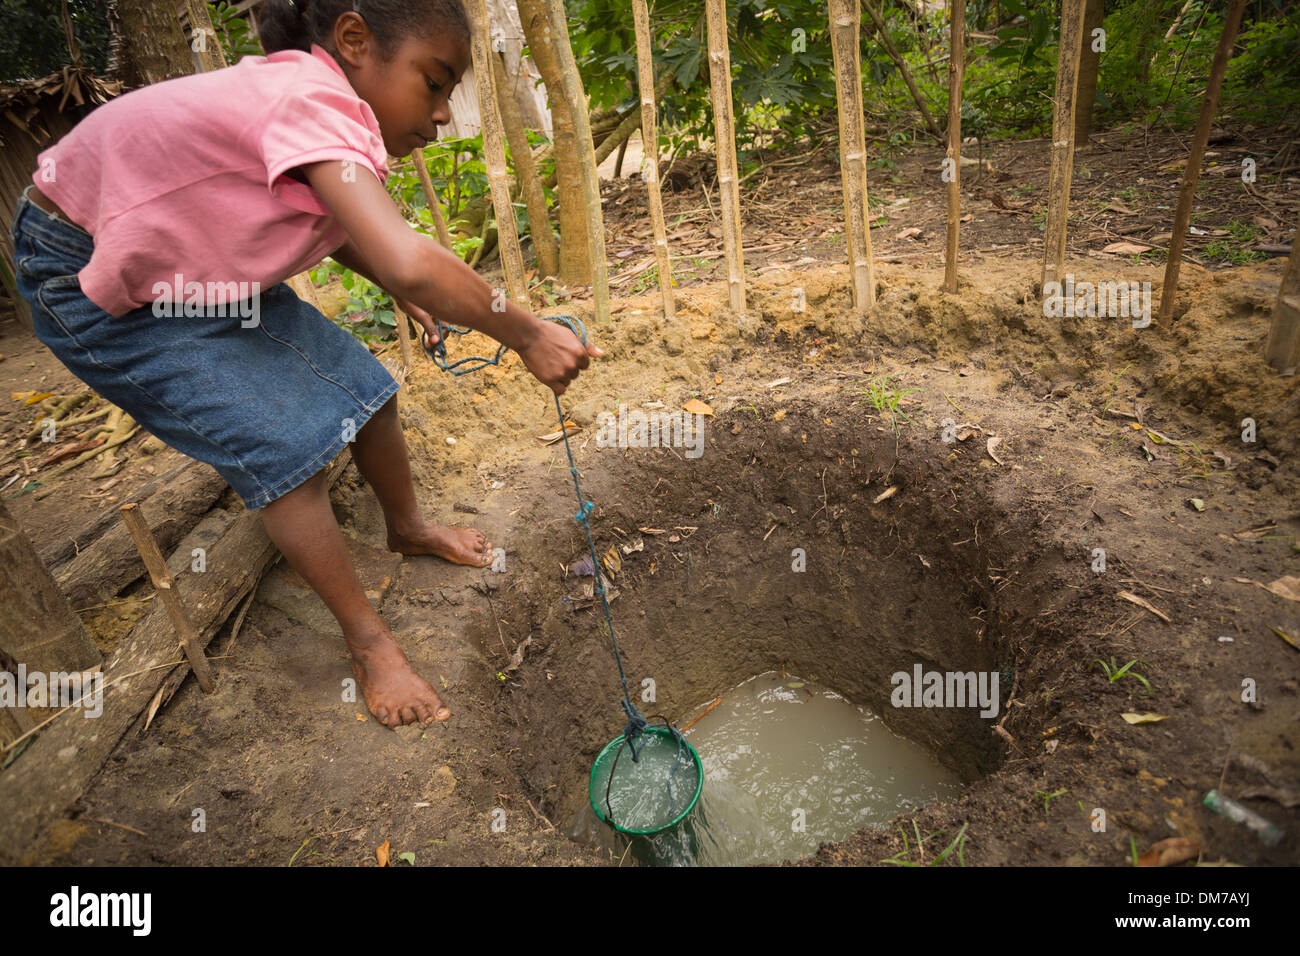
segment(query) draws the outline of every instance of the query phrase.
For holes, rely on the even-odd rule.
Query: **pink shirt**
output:
[[[295,50],[244,58],[232,67],[158,83],[130,92],[95,109],[58,143],[41,153],[32,181],[94,238],[94,253],[78,275],[84,295],[114,317],[156,301],[183,301],[155,291],[157,283],[179,288],[196,281],[205,289],[230,283],[257,283],[260,292],[313,265],[343,244],[347,235],[312,188],[283,175],[295,166],[326,160],[353,160],[352,174],[388,178],[387,155],[376,118],[367,103],[357,96],[334,58],[317,45],[310,54]]]

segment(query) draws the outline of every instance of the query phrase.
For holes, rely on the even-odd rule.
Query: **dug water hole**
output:
[[[643,845],[632,848],[637,861],[658,864],[739,865],[793,861],[812,854],[821,843],[839,841],[866,827],[886,825],[896,814],[957,796],[961,781],[918,745],[892,732],[877,715],[858,707],[834,691],[805,680],[772,672],[753,677],[725,694],[685,732],[704,764],[704,787],[697,806],[680,826],[653,837],[630,837]],[[658,744],[639,766],[622,761],[615,782],[628,791],[658,796],[659,781],[673,761],[672,744]],[[578,833],[595,831],[585,813],[578,823]],[[695,779],[692,767],[683,765],[678,780]],[[655,786],[640,787],[641,780],[654,780]]]

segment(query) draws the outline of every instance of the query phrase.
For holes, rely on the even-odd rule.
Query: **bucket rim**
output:
[[[697,780],[695,791],[689,804],[672,820],[662,825],[646,829],[624,827],[609,820],[602,810],[596,798],[596,768],[611,749],[622,744],[624,738],[620,734],[603,747],[593,762],[590,770],[588,792],[590,805],[601,822],[611,825],[618,832],[636,835],[654,835],[676,826],[690,814],[697,804],[702,793],[704,778],[702,760],[693,745],[684,737],[682,738],[690,754],[691,760],[696,768]],[[649,726],[644,733],[667,737],[671,736],[669,729],[661,726]]]

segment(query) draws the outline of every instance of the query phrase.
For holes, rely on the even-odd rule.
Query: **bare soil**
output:
[[[582,431],[572,439],[599,553],[618,549],[612,609],[633,687],[653,678],[658,711],[684,723],[709,699],[758,672],[784,667],[834,688],[932,750],[969,784],[961,798],[914,815],[926,844],[908,858],[925,863],[964,825],[966,865],[1119,864],[1171,835],[1195,839],[1203,861],[1285,865],[1300,858],[1300,810],[1248,792],[1299,784],[1300,653],[1276,632],[1300,642],[1300,606],[1261,587],[1300,569],[1300,384],[1265,367],[1261,356],[1284,261],[1214,271],[1185,264],[1172,329],[1132,329],[1126,319],[1044,317],[1036,292],[1039,265],[1022,238],[1018,256],[969,255],[957,297],[938,291],[943,271],[921,257],[877,265],[878,306],[868,321],[851,308],[847,269],[789,249],[749,278],[749,312],[732,313],[721,284],[684,277],[674,322],[663,321],[654,297],[619,297],[613,322],[590,329],[606,352],[560,401]],[[586,771],[599,748],[622,729],[614,663],[583,578],[568,571],[585,550],[564,446],[537,439],[558,427],[550,396],[509,353],[501,366],[456,379],[418,359],[399,398],[413,466],[431,518],[481,527],[506,554],[505,574],[386,553],[379,505],[350,465],[334,499],[365,583],[417,667],[442,687],[454,715],[446,725],[389,732],[344,697],[347,653],[323,606],[282,563],[265,580],[239,634],[213,643],[218,690],[207,698],[189,680],[141,736],[125,741],[70,817],[53,828],[26,862],[88,864],[370,864],[382,843],[422,864],[616,864],[620,861],[565,835],[585,799]],[[711,405],[702,457],[686,458],[679,449],[600,448],[594,439],[598,413],[655,401],[674,411],[692,397]],[[891,674],[919,663],[927,670],[999,670],[1003,702],[996,722],[963,710],[891,708]],[[103,507],[112,489],[82,507],[76,492],[7,501],[39,548]],[[8,389],[67,390],[54,357],[10,330],[0,346]],[[811,864],[872,864],[905,850],[897,826],[823,846]],[[1274,848],[1200,804],[1215,786],[1287,829]],[[1081,278],[1148,280],[1158,298],[1162,268],[1074,250],[1066,268]],[[1110,683],[1095,661],[1138,659],[1152,695],[1133,677]],[[900,416],[876,409],[867,398],[872,386],[901,394]],[[582,297],[540,312],[591,315]],[[489,341],[473,334],[452,347],[485,355]],[[1130,726],[1123,712],[1156,713],[1169,719]],[[807,571],[791,571],[792,549],[807,551]],[[1256,441],[1242,441],[1244,418],[1256,421]],[[1106,831],[1093,832],[1094,809],[1106,811]]]

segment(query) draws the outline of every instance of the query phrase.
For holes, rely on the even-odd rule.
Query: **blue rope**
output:
[[[599,559],[596,552],[589,521],[595,503],[584,498],[580,487],[578,470],[572,452],[558,395],[553,394],[579,507],[573,518],[583,527],[596,580],[595,588],[600,597],[623,692],[621,707],[628,720],[623,731],[624,743],[630,748],[634,762],[638,762],[644,743],[637,744],[650,724],[632,701],[613,624]],[[446,333],[463,334],[471,330],[444,325],[435,317],[440,338],[432,350],[425,346],[422,333],[421,346],[438,367],[455,375],[461,375],[491,365],[498,365],[508,348],[501,344],[492,358],[477,356],[466,357],[454,362],[448,362],[445,344]],[[677,753],[675,762],[666,784],[670,801],[674,804],[672,782],[683,761],[684,736],[665,718],[660,718],[676,741]],[[587,338],[585,326],[577,316],[559,315],[543,318],[566,325],[586,346]],[[613,767],[609,778],[612,783]]]

